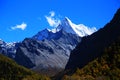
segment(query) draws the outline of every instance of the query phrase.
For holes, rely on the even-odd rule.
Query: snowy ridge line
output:
[[[98,30],[94,27],[90,28],[90,27],[83,25],[85,24],[81,24],[75,25],[77,24],[72,23],[72,21],[66,17],[65,18],[62,22],[61,20],[61,23],[55,28],[51,29],[47,29],[47,28],[39,32],[34,36],[33,37],[33,38],[38,40],[49,39],[49,38],[51,35],[55,36],[53,35],[61,30],[64,30],[65,32],[75,34],[81,37],[87,36],[92,34],[93,33],[97,31]]]

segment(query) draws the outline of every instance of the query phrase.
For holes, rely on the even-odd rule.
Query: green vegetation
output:
[[[0,80],[51,80],[46,76],[44,76],[33,72],[28,69],[25,68],[17,64],[12,60],[10,58],[6,57],[1,54],[0,55]]]
[[[106,50],[103,51],[103,55],[99,57],[93,61],[91,62],[87,65],[81,69],[78,68],[75,73],[74,73],[71,75],[64,75],[62,79],[63,80],[119,80],[120,78],[120,37],[118,40],[112,43],[113,44],[108,47],[104,49]]]

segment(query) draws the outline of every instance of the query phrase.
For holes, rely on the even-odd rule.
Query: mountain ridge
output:
[[[54,34],[60,31],[60,30],[64,30],[65,32],[74,34],[81,37],[91,35],[93,33],[97,31],[98,30],[94,27],[91,28],[86,26],[82,24],[77,25],[73,23],[72,22],[69,18],[65,17],[57,27],[52,29],[47,29],[47,28],[39,32],[35,35],[31,38],[33,38],[37,40],[39,40],[48,39],[48,40],[53,38],[54,40]],[[49,38],[50,37],[52,38]]]
[[[66,17],[58,27],[54,29],[45,29],[41,31],[40,31],[32,37],[28,38],[26,38],[22,41],[20,43],[13,45],[17,47],[9,48],[5,48],[5,51],[11,50],[10,51],[14,50],[14,55],[8,52],[5,53],[7,53],[6,56],[11,57],[9,56],[14,56],[10,58],[14,59],[18,64],[19,64],[25,67],[29,68],[33,70],[41,73],[41,72],[49,75],[53,75],[64,69],[66,64],[68,61],[70,55],[70,51],[74,49],[78,43],[79,42],[80,42],[82,37],[80,35],[79,36],[77,32],[82,31],[83,31],[83,37],[84,36],[90,35],[88,34],[87,33],[87,29],[89,33],[89,30],[86,26],[82,25],[82,28],[77,28],[80,26],[73,23],[67,18]],[[90,32],[92,35],[92,33],[97,30],[94,30],[94,28],[92,32]],[[0,50],[4,51],[4,48],[0,48]],[[91,28],[90,28],[90,30],[93,29]],[[6,55],[4,53],[2,54]],[[53,74],[50,73],[52,72]],[[56,31],[54,30],[56,29]],[[82,34],[81,32],[80,33]]]

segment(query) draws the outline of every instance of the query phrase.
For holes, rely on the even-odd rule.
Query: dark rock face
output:
[[[19,64],[25,67],[30,68],[34,67],[36,65],[34,64],[33,64],[31,60],[24,54],[23,55],[22,48],[23,47],[19,47],[17,50],[17,52],[16,56],[14,60]],[[19,55],[18,56],[18,54],[19,54]]]
[[[91,35],[86,37],[82,38],[82,40],[72,52],[71,52],[69,61],[68,62],[66,66],[66,69],[74,69],[78,67],[81,68],[91,61],[95,59],[97,57],[102,55],[101,52],[101,50],[102,52],[104,48],[108,46],[115,40],[120,36],[120,10],[119,8],[117,12],[111,21],[109,22],[111,23],[106,24],[104,28],[103,28]]]
[[[55,34],[54,33],[54,38],[48,40],[46,39],[41,40],[37,40],[33,38],[26,38],[19,46],[16,52],[15,62],[16,61],[21,65],[26,66],[24,67],[30,68],[38,72],[42,72],[48,74],[50,72],[56,73],[64,69],[67,62],[69,58],[70,53],[71,49],[72,51],[78,43],[79,42],[81,41],[81,38],[76,35],[69,33],[67,33],[62,30],[60,31]]]

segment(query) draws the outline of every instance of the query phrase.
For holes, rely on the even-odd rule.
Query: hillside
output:
[[[112,43],[109,47],[105,48],[103,52],[102,53],[103,55],[97,58],[81,69],[78,68],[75,72],[74,74],[70,75],[63,75],[65,76],[61,79],[64,80],[119,80],[120,76],[120,36],[116,41]],[[69,71],[68,73],[70,74]]]
[[[14,62],[14,61],[9,58],[6,57],[1,54],[0,55],[0,80],[49,80],[49,78],[45,76],[40,75],[33,72],[28,69],[24,68],[25,67],[20,66]]]

